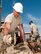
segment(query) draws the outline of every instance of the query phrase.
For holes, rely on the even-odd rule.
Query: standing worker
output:
[[[29,24],[30,24],[31,36],[32,36],[31,41],[33,38],[34,41],[38,39],[36,38],[39,38],[39,32],[37,26],[32,22],[34,21],[30,21]]]
[[[14,33],[16,28],[18,27],[20,31],[22,39],[23,39],[23,44],[25,41],[24,36],[24,32],[23,25],[22,25],[20,13],[23,13],[23,5],[22,4],[18,2],[19,3],[15,3],[15,5],[13,7],[13,13],[9,14],[5,19],[5,23],[4,21],[5,27],[4,32],[4,36],[7,35],[8,35],[8,33],[11,33],[9,32]]]
[[[31,50],[34,52],[35,52],[40,49],[40,38],[39,40],[40,36],[39,38],[39,32],[37,27],[38,26],[34,24],[33,21],[30,21],[29,24],[30,24],[31,36],[31,42],[29,43],[30,45]],[[38,50],[38,48],[39,48],[39,49]]]

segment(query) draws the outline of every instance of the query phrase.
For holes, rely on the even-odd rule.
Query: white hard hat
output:
[[[15,9],[17,12],[22,13],[23,13],[23,5],[22,4],[18,2],[19,3],[15,3],[15,6],[14,4],[13,9]]]

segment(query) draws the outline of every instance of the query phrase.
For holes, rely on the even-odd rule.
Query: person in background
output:
[[[31,34],[30,35],[31,35],[31,39],[29,45],[31,50],[34,52],[37,52],[37,50],[39,50],[40,49],[40,36],[39,36],[39,31],[38,31],[38,28],[36,24],[34,24],[32,20],[29,23],[30,25]],[[39,48],[39,49],[38,49]]]
[[[33,21],[31,21],[29,22],[30,26],[31,36],[32,36],[31,40],[35,40],[33,41],[37,40],[38,37],[39,39],[39,32],[37,27],[38,26],[34,24]]]

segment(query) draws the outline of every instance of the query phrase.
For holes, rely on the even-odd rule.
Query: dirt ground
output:
[[[18,43],[15,47],[13,44],[10,46],[8,46],[4,45],[4,46],[0,48],[0,54],[41,54],[41,53],[37,52],[38,53],[33,53],[27,45],[25,47],[21,42],[19,45]]]

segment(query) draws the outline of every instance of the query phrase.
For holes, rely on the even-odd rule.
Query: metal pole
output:
[[[2,0],[0,0],[0,27],[1,25],[1,19],[2,7]]]

